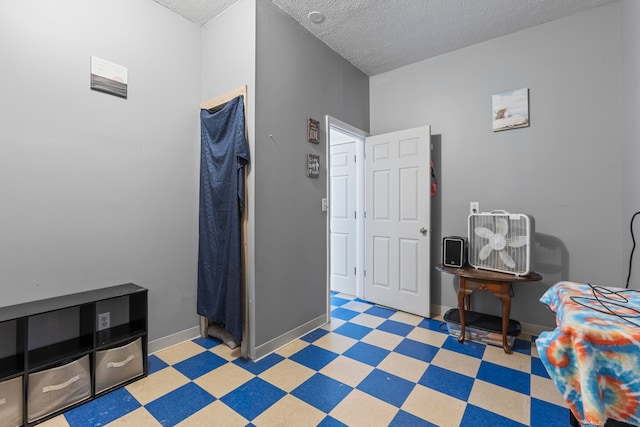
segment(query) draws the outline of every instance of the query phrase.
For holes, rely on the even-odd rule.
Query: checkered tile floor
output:
[[[548,427],[569,425],[569,412],[541,363],[531,338],[523,335],[516,340],[513,354],[505,355],[502,348],[468,341],[462,344],[447,334],[446,326],[441,320],[427,319],[376,306],[343,294],[332,293],[332,322],[256,362],[243,360],[225,345],[214,339],[195,339],[149,356],[149,376],[41,424],[47,427],[78,427],[114,425],[145,426],[455,426],[481,427],[534,426]]]

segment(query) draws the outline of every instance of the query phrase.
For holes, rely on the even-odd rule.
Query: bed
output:
[[[556,330],[541,333],[536,342],[541,361],[577,420],[584,426],[603,426],[608,419],[621,421],[630,425],[640,426],[640,292],[636,290],[597,286],[586,283],[559,282],[547,290],[540,301],[556,314]]]

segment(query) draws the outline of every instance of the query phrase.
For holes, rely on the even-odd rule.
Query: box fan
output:
[[[472,267],[519,275],[526,275],[532,271],[532,237],[534,233],[534,221],[531,216],[523,214],[514,214],[500,210],[496,211],[472,214],[468,218],[468,262]]]

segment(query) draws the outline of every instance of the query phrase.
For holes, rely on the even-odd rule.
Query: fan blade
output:
[[[496,221],[496,234],[499,234],[505,237],[508,231],[508,222],[506,219],[502,218],[497,218]]]
[[[483,246],[479,252],[478,256],[480,260],[485,260],[490,254],[492,250],[492,248],[490,244],[486,244],[488,245]]]
[[[474,230],[475,234],[479,236],[480,237],[488,239],[492,237],[494,233],[489,229],[484,227],[476,227]]]
[[[527,244],[527,240],[526,236],[512,236],[508,241],[508,246],[516,248],[521,247]]]
[[[505,251],[504,250],[499,252],[499,256],[501,260],[502,260],[504,264],[511,268],[515,268],[515,263],[511,256]]]

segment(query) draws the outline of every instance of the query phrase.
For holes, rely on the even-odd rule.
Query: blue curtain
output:
[[[197,313],[208,318],[210,322],[220,323],[229,332],[238,343],[242,340],[241,237],[241,220],[244,198],[244,167],[248,164],[249,158],[245,133],[243,96],[234,99],[216,111],[201,110],[201,153],[198,274]]]

